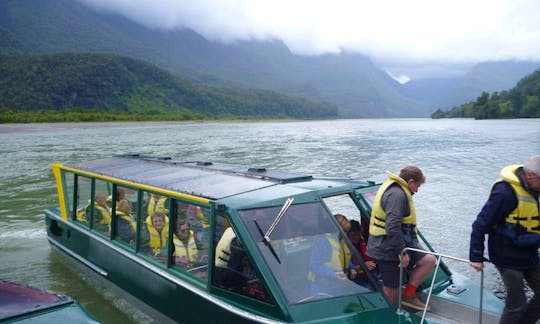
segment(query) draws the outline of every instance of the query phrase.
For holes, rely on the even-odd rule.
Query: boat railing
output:
[[[424,323],[425,318],[435,282],[436,277],[439,269],[440,262],[442,257],[462,262],[469,263],[469,260],[459,258],[435,252],[412,248],[407,247],[403,249],[400,255],[400,261],[403,257],[407,251],[414,251],[432,255],[436,256],[436,263],[431,282],[428,294],[426,299],[425,306],[423,310],[421,322],[419,323]],[[479,312],[479,316],[478,323],[481,324],[482,322],[483,310],[483,295],[484,277],[484,273],[481,269],[480,278],[480,291]],[[404,311],[402,309],[402,291],[401,287],[403,286],[403,274],[404,268],[400,266],[400,275],[398,295],[398,307],[397,314],[404,314]]]

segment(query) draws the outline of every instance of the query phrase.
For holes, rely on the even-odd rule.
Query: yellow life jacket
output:
[[[206,229],[210,227],[210,221],[208,217],[203,213],[202,208],[197,206],[197,209],[196,216],[202,223],[203,228]]]
[[[522,167],[522,165],[511,165],[502,169],[500,174],[501,178],[497,182],[504,181],[510,184],[516,195],[518,202],[517,208],[508,215],[505,221],[510,224],[518,224],[526,229],[526,233],[540,234],[540,221],[539,217],[540,201],[533,196],[522,187],[519,179],[516,174],[518,168]]]
[[[175,251],[174,256],[182,258],[187,258],[191,262],[197,261],[198,253],[199,252],[194,238],[194,233],[190,229],[187,247],[174,233],[173,240],[175,247]]]
[[[149,201],[147,209],[148,216],[152,216],[155,211],[159,211],[165,213],[163,214],[167,214],[169,211],[165,206],[167,199],[168,198],[164,196],[160,196],[160,198],[156,200],[153,195],[151,195]]]
[[[101,216],[101,221],[100,219],[99,224],[110,225],[111,221],[111,215],[110,210],[108,207],[104,207],[100,205],[96,204],[94,204],[94,209],[98,211],[99,212]]]
[[[406,195],[409,203],[410,214],[402,218],[402,224],[413,225],[415,233],[416,231],[416,215],[411,193],[406,181],[400,177],[389,172],[387,172],[387,180],[382,184],[377,193],[375,199],[372,209],[370,220],[369,233],[376,236],[385,235],[387,234],[386,229],[386,218],[387,216],[381,204],[382,197],[385,192],[392,184],[397,183],[402,188]]]
[[[127,215],[124,213],[120,211],[116,211],[116,216],[117,216],[126,222],[127,222],[130,227],[135,234],[136,231],[136,222],[132,215]]]
[[[230,258],[231,251],[230,249],[232,240],[237,237],[235,233],[232,228],[233,227],[228,227],[224,232],[218,243],[216,247],[216,253],[214,263],[215,261],[215,266],[225,268]]]
[[[89,206],[85,206],[87,207],[82,207],[77,209],[76,214],[76,220],[80,222],[82,222],[88,224],[88,221],[86,217],[87,208],[89,208]]]
[[[165,224],[160,232],[154,227],[152,223],[151,216],[146,217],[146,223],[149,234],[150,235],[149,240],[149,245],[153,252],[155,254],[159,253],[162,247],[166,246],[168,237],[169,220],[167,216],[165,218]]]
[[[336,272],[343,271],[344,273],[348,273],[348,271],[351,259],[351,253],[349,249],[344,240],[337,240],[330,234],[326,234],[326,238],[331,248],[331,256],[329,260],[323,264],[329,268]],[[310,271],[308,274],[308,279],[312,281],[315,280],[316,274]]]

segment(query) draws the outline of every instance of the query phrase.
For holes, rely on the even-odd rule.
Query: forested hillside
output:
[[[520,80],[516,86],[509,91],[505,91],[489,93],[484,91],[475,101],[453,108],[448,111],[438,110],[432,114],[432,118],[442,118],[473,117],[477,119],[512,118],[540,118],[540,68],[530,75]]]
[[[327,101],[339,106],[341,117],[427,117],[431,111],[425,104],[402,95],[394,87],[398,83],[377,67],[368,58],[358,54],[346,53],[317,56],[294,55],[281,41],[267,42],[247,41],[228,44],[211,42],[191,30],[153,30],[137,24],[119,15],[95,11],[75,0],[2,0],[0,4],[0,37],[11,40],[5,48],[0,47],[0,52],[33,54],[71,52],[115,53],[148,61],[178,76],[202,84],[218,86],[260,88],[317,101]]]
[[[253,118],[337,118],[337,107],[331,104],[310,102],[304,99],[290,97],[270,91],[237,88],[233,89],[196,85],[143,61],[111,54],[68,53],[66,54],[34,55],[13,55],[0,57],[0,103],[5,121],[6,116],[13,116],[13,111],[75,111],[88,110],[139,115],[149,111],[156,113],[176,114],[176,119],[230,117]]]

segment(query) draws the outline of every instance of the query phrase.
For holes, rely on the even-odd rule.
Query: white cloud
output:
[[[540,60],[540,0],[454,0],[450,1],[416,0],[334,0],[330,1],[304,0],[159,0],[79,0],[94,7],[122,14],[133,20],[152,28],[167,29],[191,28],[208,39],[226,42],[253,39],[257,40],[280,39],[295,53],[311,55],[345,50],[369,56],[384,66],[409,64],[430,63],[437,64],[442,62],[459,63],[515,59],[526,60]]]

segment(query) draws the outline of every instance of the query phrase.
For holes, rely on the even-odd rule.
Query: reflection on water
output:
[[[435,249],[442,253],[468,259],[469,226],[487,198],[492,183],[497,179],[499,170],[505,165],[524,162],[531,155],[540,154],[540,119],[490,121],[409,119],[349,120],[300,122],[222,123],[144,123],[0,125],[0,209],[0,271],[2,278],[64,293],[75,297],[100,320],[106,323],[145,322],[149,318],[138,314],[134,306],[80,271],[76,271],[49,247],[45,235],[43,209],[57,204],[50,164],[54,162],[70,163],[127,153],[169,156],[183,160],[205,160],[282,169],[318,175],[349,177],[382,181],[386,170],[396,173],[405,165],[414,164],[423,169],[428,181],[415,196],[419,227]],[[478,276],[467,265],[450,263],[451,267],[470,276]],[[493,267],[487,267],[486,282],[491,287],[496,286]]]

